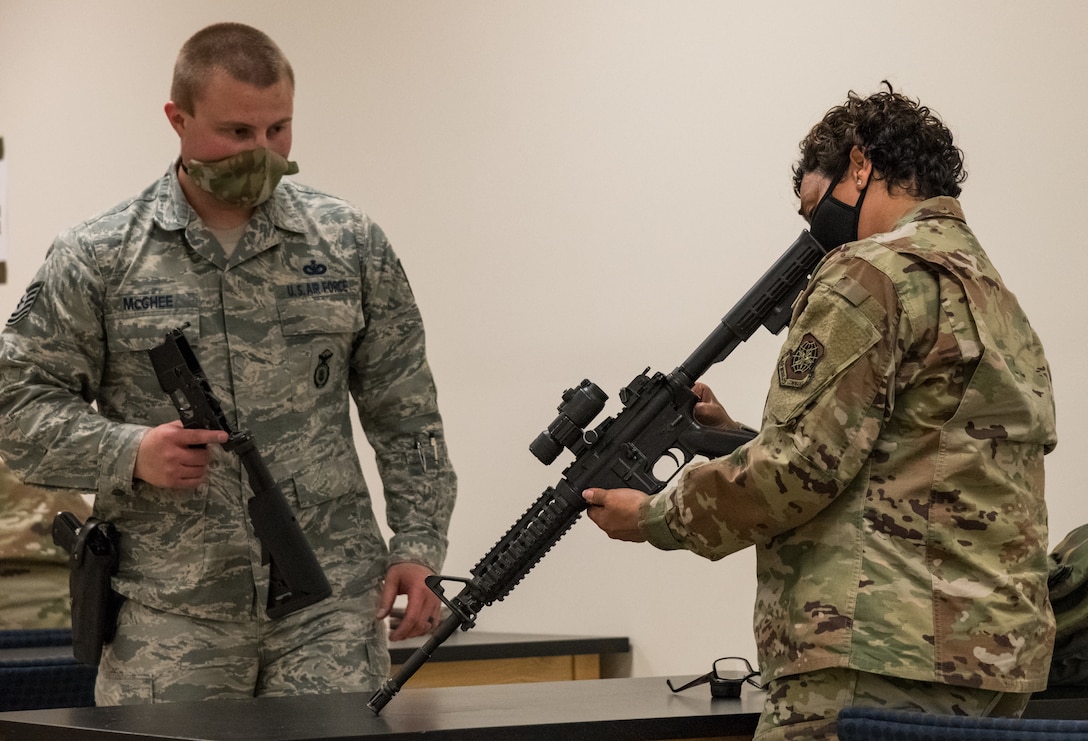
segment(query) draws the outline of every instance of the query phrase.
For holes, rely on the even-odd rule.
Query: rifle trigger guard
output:
[[[457,615],[462,624],[461,629],[466,632],[475,626],[476,613],[465,610],[463,605],[456,604],[446,597],[442,586],[443,582],[450,581],[461,583],[467,586],[472,584],[468,578],[431,574],[425,578],[425,583],[431,590],[450,610],[453,614]]]

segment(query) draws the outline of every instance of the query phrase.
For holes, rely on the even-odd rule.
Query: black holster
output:
[[[73,639],[73,656],[83,664],[98,665],[103,645],[110,643],[115,635],[117,618],[124,597],[112,589],[111,578],[118,570],[120,534],[111,523],[90,516],[83,524],[71,512],[59,512],[53,523],[53,542],[69,553],[70,576],[69,582]]]

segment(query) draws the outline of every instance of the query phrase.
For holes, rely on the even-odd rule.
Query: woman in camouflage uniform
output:
[[[587,490],[591,518],[612,537],[693,551],[713,560],[755,545],[758,585],[754,621],[762,673],[768,696],[757,739],[834,739],[836,712],[845,705],[866,705],[968,715],[1019,714],[1031,692],[1045,688],[1054,630],[1046,583],[1048,538],[1043,490],[1043,456],[1057,443],[1049,368],[1037,336],[967,225],[957,197],[966,174],[950,133],[932,111],[889,89],[863,99],[852,92],[845,103],[830,110],[802,142],[793,185],[814,236],[831,249],[802,294],[773,375],[759,435],[730,455],[687,468],[674,488],[650,498],[630,490]],[[707,424],[734,425],[708,389],[700,385],[697,414]]]

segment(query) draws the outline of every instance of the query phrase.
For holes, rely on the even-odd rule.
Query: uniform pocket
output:
[[[277,310],[280,328],[284,338],[287,365],[290,371],[291,395],[295,412],[311,413],[319,402],[330,393],[340,399],[347,394],[348,370],[354,338],[366,327],[359,298],[359,285],[357,280],[334,281],[339,291],[330,293],[300,294],[299,287],[280,287],[277,298]]]
[[[169,302],[160,300],[167,308],[152,308],[159,305],[150,299],[147,304],[150,308],[123,308],[145,305],[133,299],[126,305],[124,299],[114,298],[104,320],[108,353],[107,373],[102,380],[102,398],[115,400],[114,406],[123,407],[127,421],[154,426],[178,418],[172,404],[158,382],[147,351],[163,342],[167,333],[174,329],[184,327],[187,340],[195,347],[199,344],[199,313],[195,294],[171,295]]]
[[[283,334],[287,337],[321,334],[352,333],[362,329],[363,323],[359,281],[354,278],[335,282],[336,291],[306,293],[293,286],[281,286],[277,292],[277,310]]]
[[[867,315],[832,287],[821,285],[815,288],[809,300],[803,323],[791,331],[779,357],[773,390],[768,399],[767,416],[772,423],[783,424],[796,418],[805,409],[815,403],[833,381],[871,349],[882,337]]]
[[[790,334],[780,356],[775,380],[767,400],[765,423],[779,428],[789,437],[796,452],[815,470],[832,473],[864,452],[854,444],[862,429],[872,430],[873,405],[885,381],[887,358],[875,349],[882,340],[882,334],[850,295],[840,292],[833,286],[819,285],[812,292],[805,310]]]
[[[293,506],[307,508],[348,495],[369,501],[369,493],[361,472],[352,457],[354,452],[345,449],[343,456],[331,456],[324,458],[321,464],[295,473],[293,477],[281,482],[281,487]]]
[[[104,320],[108,347],[112,353],[146,351],[162,343],[167,333],[174,329],[184,327],[187,339],[192,343],[199,334],[199,306],[197,293],[179,294],[152,294],[144,296],[123,296],[111,298]]]
[[[322,565],[336,595],[344,597],[374,589],[384,574],[388,550],[372,510],[370,498],[361,477],[329,478],[327,469],[338,468],[346,473],[350,466],[327,466],[300,473],[280,485],[309,543]]]

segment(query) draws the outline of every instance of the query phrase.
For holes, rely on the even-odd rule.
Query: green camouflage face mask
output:
[[[189,176],[199,187],[224,203],[240,207],[255,207],[270,198],[282,176],[294,174],[299,171],[297,164],[266,148],[261,147],[239,153],[217,161],[205,162],[191,160],[184,166]]]

